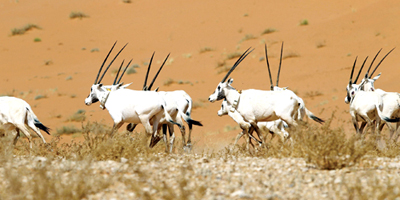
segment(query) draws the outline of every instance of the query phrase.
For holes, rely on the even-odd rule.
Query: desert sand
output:
[[[100,65],[114,42],[118,41],[116,49],[120,49],[125,43],[129,43],[101,82],[111,85],[116,71],[123,59],[128,60],[133,59],[133,63],[139,65],[135,73],[125,75],[122,81],[126,83],[132,82],[131,89],[141,90],[151,53],[156,52],[150,76],[153,76],[167,54],[172,53],[165,67],[154,85],[164,91],[184,90],[191,96],[196,106],[191,117],[202,122],[204,127],[195,127],[192,135],[196,150],[209,149],[220,149],[232,143],[239,130],[234,121],[227,116],[217,117],[220,102],[212,103],[206,101],[226,72],[218,73],[221,69],[217,64],[225,62],[228,68],[237,60],[227,58],[234,53],[241,53],[250,47],[256,48],[230,76],[234,79],[233,86],[240,90],[252,88],[268,90],[270,86],[265,60],[264,44],[268,45],[270,63],[274,81],[279,63],[280,46],[284,41],[284,56],[279,86],[287,86],[303,98],[308,109],[321,118],[328,119],[335,110],[334,126],[343,127],[350,135],[354,133],[348,111],[349,106],[344,103],[345,89],[354,59],[358,56],[357,70],[365,57],[369,56],[368,65],[379,49],[383,48],[378,60],[389,51],[400,44],[400,2],[392,0],[316,1],[226,1],[186,1],[178,0],[166,1],[112,0],[84,1],[78,0],[62,1],[40,0],[35,1],[17,0],[1,0],[0,5],[0,45],[0,94],[16,96],[27,101],[41,121],[55,132],[64,126],[80,127],[82,123],[67,121],[79,109],[86,110],[86,121],[97,121],[112,126],[112,120],[107,111],[100,109],[98,103],[88,107],[83,102],[89,93]],[[383,73],[374,86],[387,91],[399,91],[399,50],[395,49],[385,60],[375,74]],[[28,23],[39,26],[18,36],[12,34],[12,29],[25,27]],[[71,12],[81,12],[89,17],[70,19]],[[264,35],[265,29],[275,30]],[[64,135],[65,142],[72,139]],[[141,125],[137,130],[143,130]]]

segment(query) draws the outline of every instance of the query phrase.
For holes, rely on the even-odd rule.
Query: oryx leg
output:
[[[166,126],[168,127],[170,142],[169,143],[170,147],[169,152],[172,153],[173,149],[173,147],[175,139],[174,129],[174,125],[170,125]]]
[[[160,132],[161,126],[162,128],[163,136],[163,140],[166,146],[165,152],[168,152],[168,144],[167,131],[168,125],[166,124],[162,124],[162,125],[158,127],[157,131]],[[155,142],[154,146],[156,144]]]
[[[189,123],[188,125],[189,129],[189,133],[188,138],[186,145],[190,150],[192,148],[191,137],[192,129],[193,125]]]
[[[110,136],[112,138],[114,135],[123,124],[125,122],[122,121],[118,121],[120,122],[114,122]]]
[[[399,133],[400,122],[397,122],[396,125],[395,136],[396,134],[394,141],[395,142],[397,142],[398,136],[399,138],[399,134],[398,131]]]
[[[265,141],[263,138],[265,137],[263,137],[263,133],[259,128],[257,125],[258,124],[254,121],[251,121],[250,124],[251,124],[251,128],[253,128],[255,130],[259,137],[261,141],[261,145],[265,147],[266,147],[265,144],[264,140]],[[250,138],[250,134],[251,134],[249,131],[249,136]]]
[[[13,143],[15,146],[19,137],[20,137],[19,130],[20,129],[16,128],[10,132],[14,133],[13,134],[15,133],[14,141]]]
[[[28,128],[24,125],[26,124],[19,124],[15,125],[17,127],[16,130],[19,130],[17,129],[21,130],[21,131],[28,139],[30,146],[31,149],[32,147],[32,136],[30,134],[29,129],[26,129]],[[17,134],[19,134],[19,131],[17,131]]]
[[[185,125],[184,127],[183,122],[181,118],[182,117],[177,117],[173,119],[175,120],[175,122],[179,124],[182,124],[181,128],[180,126],[180,130],[182,137],[182,144],[184,148],[186,145],[186,136]],[[174,131],[173,124],[171,125],[172,129],[172,131]],[[171,130],[171,129],[169,126],[170,130]],[[175,138],[175,135],[174,136]]]
[[[128,130],[126,131],[132,132],[133,132],[133,131],[137,125],[138,124],[129,123],[126,128]]]

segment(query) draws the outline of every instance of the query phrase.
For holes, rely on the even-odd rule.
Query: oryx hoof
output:
[[[188,153],[190,153],[192,149],[192,147],[193,147],[191,143],[187,143],[189,144],[185,144],[187,145],[183,147],[184,151]]]

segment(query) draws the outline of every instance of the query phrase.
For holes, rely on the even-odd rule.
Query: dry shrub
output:
[[[314,126],[309,126],[302,129],[294,134],[294,150],[296,150],[299,157],[305,158],[307,162],[319,169],[324,169],[328,170],[339,169],[352,166],[358,163],[368,151],[373,149],[372,143],[368,141],[363,142],[355,136],[347,137],[343,130],[339,128],[334,129],[330,128],[331,119],[326,124],[319,128]]]

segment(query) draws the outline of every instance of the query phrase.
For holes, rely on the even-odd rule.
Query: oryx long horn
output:
[[[276,86],[278,86],[280,73],[282,60],[283,48],[283,41],[282,44],[281,49],[280,62],[278,71],[277,78]]]
[[[143,86],[143,90],[147,90],[146,85],[147,85],[147,81],[149,73],[153,59],[155,53],[154,51],[150,60],[149,64],[145,78],[144,85]]]
[[[365,64],[367,59],[368,59],[368,56],[367,56],[362,65],[360,69],[356,78],[353,83],[355,84],[357,81],[359,77],[359,75],[360,75]]]
[[[369,68],[368,68],[366,76],[368,76],[370,70],[375,60],[381,51],[383,49],[381,48],[375,56],[371,63]]]
[[[354,70],[358,56],[357,56],[354,62],[351,73],[349,83],[350,85],[352,83],[352,79],[354,71]]]
[[[98,82],[99,84],[103,78],[105,74],[108,70],[112,64],[118,56],[127,45],[129,43],[125,44],[123,48],[121,48],[121,49],[110,63],[105,70],[103,74]]]
[[[268,69],[270,81],[271,86],[271,90],[273,90],[273,83],[271,74],[270,67],[268,59],[267,50],[267,46],[265,43],[265,53],[266,61]]]
[[[161,66],[153,79],[151,83],[148,87],[148,90],[151,90],[151,88],[153,85],[160,72],[165,64],[167,60],[170,55],[170,53],[169,53]]]
[[[115,46],[117,42],[117,40],[113,45],[106,57],[103,62],[100,68],[96,78],[94,84],[97,84],[97,81],[99,77],[101,71],[104,65],[110,54]]]
[[[133,59],[131,59],[127,65],[119,78],[117,82],[117,84],[119,84],[122,78],[126,71]]]
[[[119,75],[121,69],[124,63],[124,60],[123,60],[117,72],[116,76],[114,80],[113,85],[115,85]]]
[[[221,82],[225,82],[226,80],[234,69],[238,66],[243,59],[255,49],[250,50],[251,47],[247,49],[239,58],[235,63],[231,69],[230,69],[226,75],[222,80]]]
[[[386,54],[378,64],[369,76],[370,79],[374,73],[379,66],[382,62],[395,48],[394,48]]]

